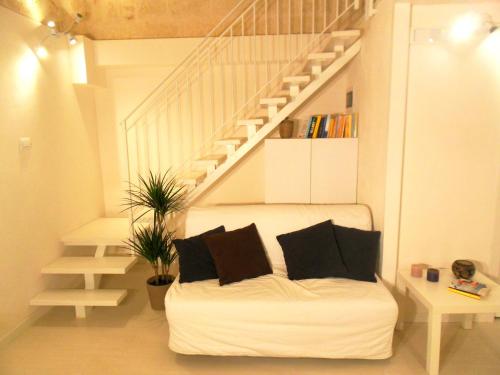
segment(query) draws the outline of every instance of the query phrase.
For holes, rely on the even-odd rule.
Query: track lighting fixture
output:
[[[77,44],[77,40],[71,32],[75,25],[80,23],[84,18],[81,13],[76,13],[76,15],[74,16],[72,24],[64,31],[60,31],[57,29],[57,25],[54,20],[50,19],[46,22],[46,26],[50,29],[50,34],[43,38],[40,43],[35,49],[35,52],[38,57],[42,59],[46,58],[48,56],[48,52],[44,45],[45,41],[51,36],[55,37],[66,36],[69,44],[72,46]]]

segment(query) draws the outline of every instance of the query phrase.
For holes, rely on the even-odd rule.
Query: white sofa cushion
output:
[[[367,206],[361,205],[236,205],[232,206],[220,206],[200,208],[190,208],[187,215],[186,224],[186,237],[193,236],[211,229],[219,225],[224,225],[227,230],[234,230],[255,223],[262,239],[275,274],[287,275],[285,263],[282,250],[276,238],[277,235],[299,230],[326,220],[331,219],[338,225],[366,230],[372,230],[371,214]]]
[[[315,279],[292,281],[283,276],[272,274],[220,287],[216,279],[192,283],[179,283],[177,279],[170,288],[165,301],[170,335],[169,348],[177,353],[192,354],[251,356],[383,359],[392,355],[392,337],[397,315],[397,305],[389,292],[381,282],[374,283],[343,279]]]

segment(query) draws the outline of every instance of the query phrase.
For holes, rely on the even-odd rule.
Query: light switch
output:
[[[22,137],[20,138],[19,139],[19,151],[21,152],[25,152],[31,150],[32,146],[32,142],[30,137]]]

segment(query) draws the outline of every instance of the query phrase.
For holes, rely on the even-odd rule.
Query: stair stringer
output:
[[[360,52],[361,48],[361,37],[347,49],[342,56],[337,59],[331,64],[313,81],[300,92],[295,99],[286,105],[267,123],[251,138],[237,149],[231,156],[214,171],[207,176],[195,189],[190,192],[187,198],[187,205],[190,205],[216,183],[222,177],[229,171],[245,156],[264,140],[285,118],[289,116],[302,106],[306,101],[332,78]]]

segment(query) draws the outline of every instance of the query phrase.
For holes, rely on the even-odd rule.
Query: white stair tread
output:
[[[42,273],[47,274],[125,274],[137,261],[137,257],[127,256],[108,256],[106,257],[62,257],[42,268]]]
[[[98,289],[94,290],[76,289],[56,289],[52,290],[47,290],[42,292],[33,298],[30,302],[31,305],[36,306],[118,306],[127,294],[127,290],[123,289]]]
[[[202,181],[206,177],[207,173],[204,171],[191,171],[185,173],[180,176],[179,175],[179,180],[185,184],[188,185],[196,185]]]
[[[287,104],[288,100],[286,97],[276,97],[274,98],[264,98],[260,100],[260,104],[263,105],[282,105]]]
[[[252,119],[238,120],[237,124],[240,126],[249,126],[260,125],[264,125],[265,121],[265,119],[263,118],[254,118]]]
[[[215,143],[219,145],[239,145],[245,142],[246,140],[246,138],[242,137],[236,137],[232,138],[228,138],[216,140]]]
[[[308,60],[331,60],[336,58],[337,54],[336,52],[323,52],[319,53],[312,53],[308,55]]]
[[[195,163],[207,165],[208,164],[213,164],[217,165],[223,162],[227,157],[227,155],[223,154],[211,154],[213,155],[208,155],[196,160],[195,159]]]
[[[352,29],[350,30],[345,30],[333,31],[331,34],[332,37],[336,39],[354,39],[360,37],[361,33],[361,31],[356,29]]]
[[[299,75],[295,76],[292,76],[284,77],[283,80],[284,83],[309,83],[311,79],[310,75]]]
[[[77,229],[64,235],[61,240],[65,246],[92,246],[96,245],[119,246],[124,246],[123,242],[128,239],[130,234],[129,219],[127,218],[100,218],[84,225]]]

